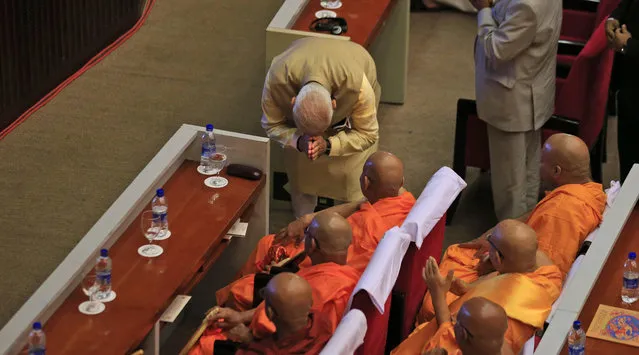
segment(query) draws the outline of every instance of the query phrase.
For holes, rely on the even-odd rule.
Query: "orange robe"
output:
[[[312,313],[320,315],[330,324],[331,334],[334,332],[344,313],[352,292],[358,281],[361,274],[351,266],[332,263],[324,263],[305,268],[300,270],[297,274],[302,277],[310,284],[313,294],[313,302]],[[257,308],[250,327],[253,331],[253,335],[257,338],[266,338],[275,332],[275,325],[267,318],[265,310],[265,304],[263,301]]]
[[[561,291],[563,276],[561,271],[555,264],[541,267],[531,273],[519,273],[503,274],[477,282],[462,296],[448,306],[453,320],[464,302],[475,297],[483,297],[496,303],[503,307],[508,317],[508,328],[505,335],[505,340],[515,354],[519,353],[525,343],[534,333],[536,329],[542,328],[544,323]],[[412,354],[419,354],[437,347],[446,348],[450,354],[460,354],[459,349],[454,341],[454,333],[450,324],[445,322],[438,330],[437,321],[433,319],[429,322],[420,325],[395,349],[390,353],[394,355]]]
[[[602,220],[606,202],[606,197],[601,184],[591,182],[584,184],[569,184],[561,186],[546,194],[545,198],[537,204],[526,223],[536,231],[538,237],[539,249],[545,253],[560,269],[564,274],[568,273],[582,244],[588,235],[598,227]]]
[[[415,203],[415,197],[410,192],[405,192],[399,196],[382,199],[373,204],[365,202],[360,205],[360,209],[347,218],[353,232],[353,240],[348,250],[347,263],[361,272],[362,274],[385,232],[395,226],[400,226],[403,222]],[[240,310],[246,310],[252,306],[253,300],[254,272],[265,272],[264,265],[272,260],[274,235],[269,235],[262,238],[242,270],[242,277],[224,288],[217,291],[216,296],[218,305],[224,305],[229,300],[233,307]],[[288,256],[296,255],[304,250],[303,242],[296,246],[292,243],[283,247]],[[303,268],[312,266],[308,256],[299,266]]]

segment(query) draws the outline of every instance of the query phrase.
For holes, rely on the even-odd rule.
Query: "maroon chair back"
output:
[[[392,331],[394,343],[406,338],[413,330],[416,315],[420,308],[426,291],[426,285],[422,277],[422,270],[429,257],[434,257],[439,264],[442,253],[445,228],[446,215],[444,215],[434,227],[425,239],[419,250],[414,243],[411,243],[403,259],[399,274],[392,293],[393,297],[393,303],[391,313],[391,322],[389,325],[389,338]]]
[[[361,290],[353,297],[352,308],[361,310],[366,317],[367,323],[367,331],[362,345],[355,352],[356,355],[383,355],[385,351],[391,304],[391,298],[389,295],[384,307],[385,313],[381,315],[377,309],[371,301],[370,297],[365,290]]]
[[[583,43],[587,41],[595,28],[597,15],[596,13],[586,11],[569,9],[564,9],[562,15],[562,23],[560,33],[560,39],[562,40]]]
[[[579,135],[590,148],[594,146],[602,129],[607,112],[608,91],[611,77],[614,54],[607,46],[607,41],[604,28],[605,22],[601,22],[577,57],[557,96],[555,111],[556,115],[570,118],[579,121]]]

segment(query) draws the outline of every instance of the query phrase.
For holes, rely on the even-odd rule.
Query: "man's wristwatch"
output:
[[[331,149],[331,143],[329,139],[328,138],[324,141],[326,141],[326,145],[327,145],[325,152],[325,153],[327,156],[330,155]]]

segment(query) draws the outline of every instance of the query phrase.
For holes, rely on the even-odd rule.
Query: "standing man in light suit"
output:
[[[357,201],[363,199],[359,179],[364,163],[378,149],[378,129],[377,112],[382,88],[377,81],[375,62],[372,57],[361,45],[348,41],[326,38],[309,37],[294,41],[288,49],[273,59],[265,81],[262,97],[263,114],[261,123],[269,138],[279,143],[284,148],[286,169],[291,189],[291,196],[294,214],[298,218],[315,211],[318,196],[327,197],[339,201]]]
[[[478,33],[475,44],[476,90],[478,117],[487,123],[490,153],[491,179],[496,214],[499,220],[519,217],[534,207],[538,200],[541,135],[541,127],[553,115],[555,96],[556,59],[562,16],[562,2],[553,0],[470,0],[478,11]]]

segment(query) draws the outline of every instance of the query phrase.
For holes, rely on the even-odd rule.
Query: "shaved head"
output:
[[[504,309],[499,305],[483,297],[476,297],[468,300],[462,305],[457,315],[457,324],[455,327],[455,332],[458,344],[464,354],[492,355],[500,353],[504,340],[504,336],[508,326],[508,317]]]
[[[346,219],[337,213],[326,213],[317,215],[311,225],[312,226],[316,223],[317,229],[315,237],[321,246],[321,250],[327,253],[341,253],[346,252],[352,241],[352,230],[350,225]]]
[[[369,201],[373,203],[380,199],[397,196],[404,183],[404,167],[402,161],[396,156],[388,152],[379,151],[372,154],[365,162],[360,181],[362,192]]]
[[[491,236],[489,236],[490,240],[498,250],[491,250],[491,260],[496,269],[501,273],[520,272],[529,272],[535,268],[538,243],[536,232],[531,227],[524,223],[516,220],[505,220],[497,224]],[[496,260],[495,256],[499,256],[499,261]]]
[[[310,285],[304,278],[292,273],[281,273],[274,276],[265,287],[263,296],[269,308],[270,317],[274,322],[277,328],[285,327],[288,328],[294,328],[306,326],[313,302],[312,289]]]
[[[564,184],[581,184],[591,181],[590,159],[590,155],[588,147],[579,137],[562,133],[558,133],[549,137],[544,144],[542,152],[540,176],[545,187],[553,189]]]
[[[327,130],[331,123],[333,114],[333,107],[330,92],[320,84],[316,82],[310,82],[303,86],[298,94],[294,99],[293,108],[293,118],[297,128],[301,130],[304,134],[311,136],[317,136],[321,135]]]

